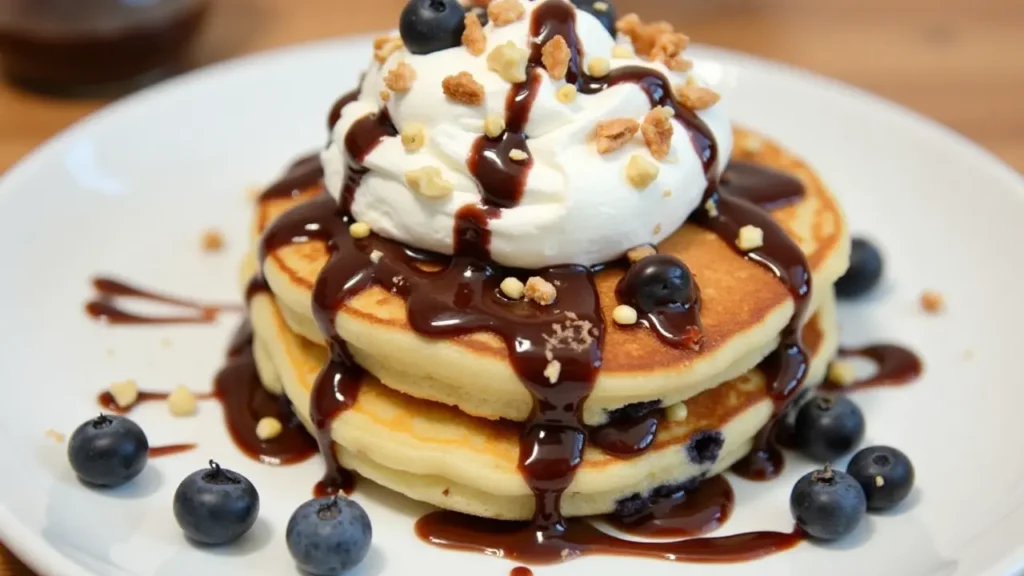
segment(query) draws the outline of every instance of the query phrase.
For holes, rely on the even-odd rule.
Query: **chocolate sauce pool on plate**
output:
[[[92,279],[92,285],[98,295],[85,305],[86,313],[90,316],[111,324],[171,324],[210,323],[216,320],[221,312],[229,311],[234,312],[240,311],[241,307],[235,304],[216,304],[204,303],[190,299],[171,296],[148,289],[132,285],[117,279],[102,276]],[[166,304],[182,309],[189,314],[163,316],[139,314],[127,311],[120,305],[122,301],[128,299],[141,300]]]
[[[823,389],[844,392],[849,392],[869,388],[904,385],[911,382],[918,378],[922,372],[923,366],[919,357],[913,352],[901,346],[888,344],[880,344],[856,348],[847,348],[840,350],[839,358],[865,358],[875,363],[876,367],[875,373],[869,377],[856,381],[849,385],[842,385],[830,381],[823,384]]]

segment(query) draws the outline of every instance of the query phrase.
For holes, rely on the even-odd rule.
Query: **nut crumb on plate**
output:
[[[637,190],[642,191],[646,189],[650,184],[656,180],[660,172],[658,165],[639,154],[633,154],[626,165],[626,177],[630,184]]]
[[[188,388],[182,385],[178,385],[168,396],[167,402],[170,413],[175,416],[182,417],[194,415],[197,410],[197,399],[194,393]]]
[[[264,417],[258,421],[255,432],[258,438],[263,441],[271,440],[280,435],[283,430],[283,426],[281,422],[275,418],[271,417]]]
[[[112,383],[109,387],[109,391],[117,406],[122,409],[127,408],[135,404],[138,399],[139,391],[137,384],[134,379],[128,379],[123,381]]]
[[[45,435],[49,438],[53,440],[58,443],[63,443],[65,440],[65,435],[53,429],[49,429],[45,431]]]
[[[444,179],[440,169],[434,166],[425,166],[414,170],[411,170],[405,173],[405,179],[410,188],[421,195],[432,198],[441,198],[449,195],[454,191],[454,187],[452,183]]]
[[[470,53],[476,56],[482,55],[486,50],[487,41],[482,25],[478,17],[473,12],[467,12],[464,19],[465,29],[461,38],[462,43]]]
[[[540,277],[530,277],[525,285],[524,292],[524,296],[527,300],[531,300],[542,305],[551,305],[556,299],[557,295],[557,291],[554,285]]]
[[[634,325],[638,320],[638,313],[633,307],[626,305],[618,305],[613,310],[613,319],[616,324],[623,325]]]
[[[542,63],[552,79],[561,80],[565,78],[571,58],[571,53],[565,39],[560,35],[556,35],[545,44],[542,49]]]
[[[443,91],[447,98],[464,105],[477,106],[481,105],[484,101],[485,91],[483,85],[476,81],[472,74],[466,71],[462,71],[455,75],[450,75],[443,79],[442,84]]]
[[[630,141],[640,128],[639,123],[635,120],[627,118],[619,118],[615,119],[607,120],[598,123],[595,130],[597,149],[600,154],[606,154],[614,151],[620,148]]]
[[[384,78],[384,82],[388,89],[400,93],[408,92],[411,88],[416,78],[416,71],[405,61],[399,63],[389,71]]]
[[[925,312],[932,314],[936,314],[944,310],[945,306],[944,297],[938,292],[931,290],[925,290],[920,297],[920,303]]]
[[[209,229],[203,233],[201,240],[202,249],[207,252],[218,252],[224,247],[225,243],[224,237],[222,233],[215,229]]]

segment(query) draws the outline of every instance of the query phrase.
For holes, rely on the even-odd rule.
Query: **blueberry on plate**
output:
[[[615,23],[616,21],[616,12],[614,7],[609,0],[572,0],[577,9],[595,16],[602,25],[614,39],[616,35]]]
[[[866,496],[868,509],[872,511],[882,511],[891,509],[907,498],[913,488],[915,477],[914,468],[908,457],[900,450],[886,446],[873,446],[861,450],[854,455],[847,467],[847,471],[861,486]]]
[[[260,505],[259,495],[253,484],[241,474],[221,467],[211,459],[209,468],[198,470],[185,478],[175,492],[173,506],[175,518],[187,537],[202,544],[215,545],[225,544],[236,540],[245,534],[254,524],[259,513]]]
[[[372,528],[369,518],[363,508],[353,500],[338,496],[331,496],[307,501],[292,514],[286,529],[286,541],[290,552],[300,569],[315,576],[334,576],[349,570],[361,563],[368,553],[372,537]]]
[[[400,34],[406,48],[413,54],[428,54],[461,45],[461,37],[465,29],[465,10],[457,0],[410,0],[402,12],[399,25]]]
[[[883,261],[879,250],[870,242],[862,238],[853,238],[851,245],[850,263],[848,271],[835,283],[836,294],[841,298],[855,298],[863,295],[872,290],[879,282],[883,273]]]
[[[68,446],[68,459],[79,479],[88,484],[104,487],[114,487],[124,484],[139,475],[147,464],[149,446],[147,436],[136,423],[125,417],[109,415],[101,415],[96,418],[84,423],[75,430],[70,439]]]
[[[810,458],[820,462],[830,462],[852,451],[862,440],[865,430],[865,422],[861,410],[844,395],[819,395],[804,404],[797,413],[794,430],[796,444],[800,451]]]
[[[858,483],[849,475],[841,471],[837,471],[826,465],[824,469],[811,472],[802,477],[794,486],[790,498],[791,513],[798,526],[809,535],[820,540],[836,540],[851,533],[860,523],[866,512],[866,501],[864,492]]]
[[[659,254],[646,257],[632,264],[617,286],[617,294],[620,300],[633,306],[638,310],[648,313],[663,308],[682,306],[691,303],[693,296],[693,285],[691,272],[682,261],[672,255]]]

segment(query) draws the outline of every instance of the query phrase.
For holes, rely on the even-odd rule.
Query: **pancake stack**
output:
[[[699,317],[700,337],[674,341],[657,330],[658,317],[644,314],[635,326],[613,322],[613,310],[622,303],[621,279],[643,259],[587,268],[563,267],[540,271],[513,270],[471,259],[427,253],[380,238],[350,233],[351,219],[325,191],[317,158],[299,161],[257,200],[251,233],[253,250],[243,267],[257,365],[267,390],[286,396],[328,457],[328,484],[344,489],[340,466],[409,497],[451,510],[486,518],[551,522],[541,516],[573,517],[633,511],[677,487],[724,471],[763,447],[766,427],[778,418],[797,390],[787,384],[787,360],[800,355],[799,374],[788,379],[806,389],[821,383],[838,347],[833,285],[849,264],[849,236],[842,212],[827,188],[805,163],[762,135],[736,128],[732,158],[716,193],[723,215],[687,222],[657,246],[657,257],[671,256],[686,264],[697,287],[688,312]],[[764,249],[744,251],[726,239],[728,203],[766,215]],[[503,300],[497,286],[504,277],[545,276],[560,290],[552,306]],[[802,272],[780,265],[778,243],[799,247],[807,262],[801,286],[784,280]],[[796,184],[801,193],[773,195],[766,178],[784,188]],[[758,197],[751,196],[748,179],[758,180]]]

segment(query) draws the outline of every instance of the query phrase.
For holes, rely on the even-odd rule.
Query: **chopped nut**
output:
[[[600,154],[606,154],[614,151],[627,144],[639,130],[640,126],[638,122],[627,117],[603,121],[598,123],[595,132],[597,140],[597,149]]]
[[[53,440],[58,443],[63,443],[65,440],[65,435],[57,431],[52,429],[45,430],[45,435],[49,438]]]
[[[616,29],[630,38],[637,54],[649,58],[661,36],[665,34],[671,34],[675,31],[670,23],[663,21],[645,23],[634,13],[630,13],[619,19],[616,23]]]
[[[264,417],[259,420],[256,426],[256,436],[262,441],[272,440],[281,434],[283,427],[281,422],[275,418],[271,417]]]
[[[647,245],[638,246],[627,251],[626,256],[629,262],[634,263],[639,261],[649,256],[657,254],[656,248],[652,245],[647,244]]]
[[[221,250],[225,245],[223,234],[217,230],[211,229],[204,232],[202,238],[202,247],[205,252],[216,252]]]
[[[432,166],[424,166],[424,167],[406,172],[405,175],[406,183],[415,191],[424,196],[432,198],[439,198],[448,196],[453,192],[454,188],[452,184],[443,178],[442,174],[439,168]]]
[[[523,150],[517,149],[513,149],[509,151],[509,158],[514,161],[524,161],[529,159],[529,154]]]
[[[354,238],[359,239],[367,238],[371,232],[371,227],[367,223],[361,222],[352,223],[349,228],[350,235]]]
[[[110,385],[109,391],[115,402],[118,407],[123,409],[132,406],[138,400],[139,390],[135,381],[130,379],[119,382],[116,382]]]
[[[676,422],[681,422],[685,421],[688,415],[688,409],[685,402],[679,402],[670,406],[665,409],[665,416],[669,421]]]
[[[551,305],[555,300],[557,295],[557,291],[554,285],[540,277],[530,277],[526,283],[524,289],[524,296],[527,300],[531,300],[543,305]]]
[[[445,94],[448,98],[458,103],[473,106],[478,106],[483,103],[485,93],[483,85],[476,81],[470,73],[464,71],[457,74],[446,77],[442,82],[442,87]]]
[[[565,78],[571,58],[571,53],[565,39],[560,35],[556,35],[543,46],[542,51],[542,63],[552,79],[561,80]]]
[[[571,103],[576,99],[577,93],[577,89],[575,85],[567,84],[558,89],[556,93],[556,99],[563,104],[567,104]]]
[[[385,89],[386,90],[381,90],[379,94],[381,100],[385,104],[389,102],[391,97],[391,93],[390,91]]]
[[[693,61],[679,56],[666,58],[663,62],[669,70],[682,73],[690,71],[693,67]]]
[[[486,117],[484,123],[484,133],[490,138],[497,138],[505,131],[505,119],[498,115],[492,114]]]
[[[427,137],[425,127],[417,123],[413,123],[406,126],[401,132],[401,139],[403,146],[407,152],[415,152],[419,150],[425,145]]]
[[[404,44],[400,37],[388,37],[378,37],[374,42],[374,57],[377,62],[382,64],[396,51],[404,47]]]
[[[717,103],[720,99],[720,95],[709,88],[699,85],[691,76],[683,86],[677,86],[673,88],[674,95],[685,108],[692,110],[702,110],[710,107]]]
[[[592,7],[595,11],[602,12],[607,12],[609,8],[609,4],[606,2],[600,0],[593,3]]]
[[[610,63],[606,58],[600,57],[596,57],[589,60],[587,67],[588,73],[595,78],[601,78],[607,76],[610,71]]]
[[[831,363],[828,370],[828,380],[836,384],[843,386],[848,386],[856,383],[856,366],[852,361],[839,359]]]
[[[940,293],[930,290],[925,290],[920,297],[920,303],[922,307],[927,313],[936,314],[942,311],[945,307],[945,302],[943,297]]]
[[[638,315],[637,310],[630,306],[626,305],[619,305],[614,308],[612,316],[615,323],[621,325],[634,325],[638,320]]]
[[[519,0],[493,0],[487,7],[487,14],[490,21],[497,27],[505,26],[521,19],[525,13],[525,9]]]
[[[497,73],[506,81],[510,83],[519,83],[526,81],[526,70],[529,57],[529,53],[524,49],[517,47],[514,42],[509,41],[492,49],[487,58],[488,69]]]
[[[710,217],[715,218],[719,217],[719,212],[717,207],[717,203],[713,199],[709,199],[705,202],[704,207]]]
[[[679,56],[689,43],[689,38],[684,34],[672,32],[666,32],[656,37],[653,47],[648,55],[649,59],[653,61],[659,61],[671,68],[670,63],[674,60],[682,60]]]
[[[614,58],[627,59],[633,58],[635,56],[635,52],[633,51],[632,47],[625,45],[615,45],[612,50],[612,55]]]
[[[513,300],[520,300],[524,295],[525,286],[521,281],[514,277],[507,277],[501,282],[500,287],[501,290],[504,295]]]
[[[883,487],[885,483],[884,478],[880,475],[876,475],[875,479],[875,486],[880,488]]]
[[[659,223],[654,226],[652,232],[655,236],[656,235],[660,234],[662,230],[662,225]]]
[[[384,78],[384,82],[388,89],[400,93],[408,92],[416,78],[416,72],[407,62],[399,62],[395,67],[390,70]]]
[[[669,198],[672,197],[672,191],[671,189],[667,189],[663,192],[662,196],[665,198]]]
[[[763,140],[753,136],[749,136],[743,140],[741,145],[744,152],[751,154],[755,154],[761,151],[763,147]]]
[[[465,29],[461,38],[462,44],[466,47],[469,52],[475,56],[480,56],[485,52],[487,43],[485,34],[479,18],[472,12],[467,12],[464,19]]]
[[[645,190],[658,176],[660,172],[659,166],[638,153],[631,156],[626,167],[626,177],[632,186],[638,190]]]
[[[662,160],[667,157],[671,147],[671,141],[674,129],[670,118],[674,117],[674,111],[667,107],[657,107],[650,111],[645,118],[641,130],[643,138],[654,159]]]
[[[191,390],[184,386],[177,386],[169,395],[167,401],[169,409],[172,415],[180,417],[190,416],[195,414],[197,410],[197,399],[195,395]]]
[[[740,228],[736,242],[736,244],[742,251],[750,251],[763,247],[764,234],[762,229],[756,226],[750,225],[746,225]]]
[[[553,384],[557,382],[560,375],[561,367],[560,361],[555,360],[551,360],[547,365],[543,373],[546,378]]]

